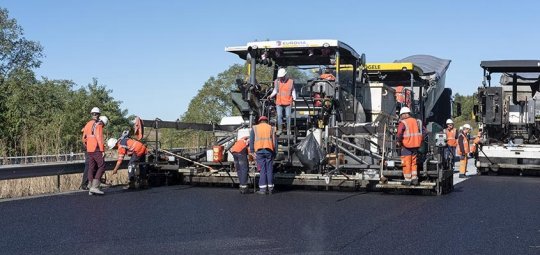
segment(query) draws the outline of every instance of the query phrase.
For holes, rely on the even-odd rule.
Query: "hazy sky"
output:
[[[236,1],[232,0],[222,1],[118,1],[102,0],[84,1],[62,0],[47,1],[39,0],[0,0],[0,7],[7,8],[11,16],[24,28],[27,39],[38,41],[44,46],[45,59],[36,74],[53,79],[71,79],[80,86],[88,85],[94,77],[113,92],[114,98],[123,102],[121,107],[146,119],[160,118],[166,120],[174,120],[184,113],[191,99],[208,78],[226,70],[230,65],[242,62],[237,56],[224,51],[224,47],[242,45],[255,40],[320,39],[337,39],[347,43],[361,53],[365,52],[368,62],[389,62],[416,54],[428,54],[452,60],[447,76],[447,85],[459,94],[473,94],[482,79],[481,60],[507,59],[540,59],[540,34],[537,29],[540,22],[540,1],[467,1],[463,0],[443,1],[316,1]]]

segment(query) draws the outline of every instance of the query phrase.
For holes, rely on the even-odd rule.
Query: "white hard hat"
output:
[[[100,116],[99,119],[104,125],[107,125],[109,120],[108,121],[108,117],[104,116]]]
[[[97,107],[93,107],[90,112],[91,113],[98,113],[99,114],[100,113],[100,109]]]
[[[463,127],[463,129],[471,129],[471,126],[468,124],[464,124]]]
[[[118,140],[114,138],[110,138],[109,140],[108,138],[107,145],[110,148],[108,149],[113,149],[116,145],[118,141]]]
[[[451,119],[447,119],[446,124],[454,124],[454,123]]]
[[[285,68],[281,68],[278,70],[277,77],[280,78],[284,77],[287,73],[286,69]]]
[[[402,107],[400,110],[400,111],[399,115],[406,114],[404,113],[409,113],[411,112],[409,108],[407,107]]]

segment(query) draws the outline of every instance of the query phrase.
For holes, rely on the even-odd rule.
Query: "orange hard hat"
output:
[[[268,121],[268,118],[265,116],[261,116],[258,120],[259,122],[262,121]]]

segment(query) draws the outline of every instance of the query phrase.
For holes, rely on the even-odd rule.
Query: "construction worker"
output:
[[[478,151],[478,147],[480,146],[482,134],[482,128],[480,127],[476,136],[473,141],[473,144],[471,146],[471,150],[470,150],[472,155],[476,154]]]
[[[462,126],[463,128],[458,137],[457,155],[460,157],[460,161],[459,178],[466,178],[467,167],[468,157],[470,152],[470,148],[468,136],[471,129],[471,126],[468,124],[466,124]]]
[[[88,168],[87,173],[88,175],[89,195],[98,194],[100,195],[105,194],[100,189],[100,180],[105,170],[105,163],[104,159],[105,153],[103,139],[103,127],[107,124],[108,120],[105,116],[100,116],[100,109],[94,106],[91,111],[92,118],[84,127],[82,131],[83,133],[82,139],[86,149],[86,153],[88,160]]]
[[[278,130],[277,135],[281,134],[283,112],[283,109],[285,109],[285,114],[287,127],[290,127],[290,118],[292,105],[294,104],[294,100],[296,100],[296,94],[294,86],[294,81],[287,77],[287,72],[285,68],[280,68],[277,74],[277,78],[274,83],[274,87],[273,91],[269,97],[270,98],[276,97],[276,105]]]
[[[277,147],[277,141],[274,132],[274,128],[268,124],[268,119],[265,115],[259,118],[259,124],[254,126],[251,131],[249,140],[250,150],[256,159],[258,169],[260,170],[259,189],[258,194],[271,194],[274,192],[273,175],[273,160]]]
[[[117,172],[126,154],[131,156],[128,165],[128,184],[127,189],[134,188],[135,182],[135,173],[136,163],[141,163],[146,162],[147,147],[140,141],[124,136],[119,139],[114,138],[110,138],[107,142],[107,146],[111,149],[118,148],[118,158],[115,166],[113,170],[113,175],[117,174]],[[145,177],[145,167],[140,167],[140,175]]]
[[[334,76],[329,68],[327,68],[323,71],[325,72],[321,74],[319,78],[325,80],[334,81],[336,80],[335,76]]]
[[[447,119],[446,123],[447,127],[445,130],[447,145],[445,152],[445,158],[449,158],[452,160],[452,164],[454,161],[456,150],[458,134],[457,130],[454,127],[454,123],[451,119]]]
[[[405,106],[410,108],[411,106],[411,91],[405,88],[401,85],[398,85],[395,90],[395,94],[396,102],[398,103],[399,107]]]
[[[401,160],[405,182],[404,180],[403,185],[418,185],[417,162],[417,158],[418,150],[422,143],[422,132],[421,126],[415,118],[410,115],[410,110],[407,106],[400,109],[400,119],[397,132],[397,146],[401,148]]]
[[[249,137],[245,136],[237,140],[230,150],[233,156],[235,168],[236,168],[239,180],[240,186],[239,184],[240,194],[248,194],[248,185],[247,187],[248,179],[248,155]]]

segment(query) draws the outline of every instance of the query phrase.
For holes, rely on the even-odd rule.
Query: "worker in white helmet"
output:
[[[402,183],[405,185],[418,185],[417,162],[418,149],[420,148],[423,140],[422,128],[417,119],[413,118],[410,113],[412,113],[408,107],[402,107],[400,110],[400,119],[397,132],[397,146],[401,148],[401,161],[403,173],[405,181]]]
[[[445,131],[447,142],[447,146],[445,149],[445,158],[449,158],[452,160],[451,165],[453,166],[456,150],[458,134],[458,132],[454,126],[454,122],[450,119],[447,119],[446,123],[447,127],[444,131]]]
[[[100,180],[105,170],[105,163],[104,159],[105,153],[103,133],[103,128],[108,122],[108,118],[104,116],[100,116],[102,111],[97,107],[93,107],[90,112],[93,118],[83,127],[82,131],[83,135],[82,140],[85,146],[86,160],[85,167],[88,183],[86,183],[89,191],[89,195],[97,194],[100,195],[104,194],[99,187],[101,183]],[[85,183],[82,183],[83,188]]]
[[[278,129],[277,133],[278,135],[282,133],[282,125],[283,109],[285,109],[285,113],[287,128],[291,127],[290,126],[290,118],[292,106],[294,104],[294,100],[296,100],[296,94],[294,86],[294,81],[287,76],[287,72],[285,68],[280,68],[277,74],[277,78],[274,83],[274,89],[269,98],[276,97],[277,124],[278,125],[277,129]]]
[[[463,124],[463,129],[460,133],[458,137],[457,155],[460,157],[460,161],[459,178],[466,178],[467,167],[469,152],[470,154],[469,134],[471,130],[471,126],[468,124]]]

